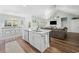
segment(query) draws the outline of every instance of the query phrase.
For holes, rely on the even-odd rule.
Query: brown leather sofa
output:
[[[66,39],[67,35],[67,32],[62,29],[52,29],[52,31],[50,33],[50,37],[61,39]]]

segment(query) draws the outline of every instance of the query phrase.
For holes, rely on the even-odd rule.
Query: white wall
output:
[[[75,32],[79,33],[79,19],[73,19],[75,20],[71,20],[71,26],[70,24],[71,28],[71,32]]]

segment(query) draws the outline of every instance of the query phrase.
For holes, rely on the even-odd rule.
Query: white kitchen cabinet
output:
[[[49,47],[49,32],[47,32],[45,38],[46,38],[45,42],[46,40],[46,44],[47,46],[45,47]]]
[[[29,42],[29,31],[28,30],[24,30],[23,39],[28,42]]]
[[[29,42],[30,44],[41,52],[44,52],[45,49],[49,47],[49,36],[48,32],[46,33],[39,33],[35,31],[29,31]]]
[[[46,48],[46,44],[47,46],[46,42],[46,38],[45,35],[41,34],[41,38],[40,42],[41,46],[40,51],[42,51],[43,52]]]
[[[46,34],[48,33],[43,33],[41,34],[40,35],[40,51],[42,52],[46,51],[44,50],[47,49],[49,46],[49,35]]]
[[[34,32],[33,31],[29,31],[29,42],[33,47],[34,45]]]
[[[34,38],[33,43],[34,41],[34,47],[38,49],[40,52],[41,45],[40,41],[41,43],[40,39],[41,41],[41,35],[39,33],[35,32],[34,34]]]
[[[39,34],[34,31],[29,31],[29,42],[31,45],[39,50],[40,48],[40,36],[38,35]],[[39,39],[38,40],[38,38],[39,38]]]
[[[1,34],[3,38],[5,38],[17,36],[21,36],[21,33],[20,28],[2,28],[2,34]]]

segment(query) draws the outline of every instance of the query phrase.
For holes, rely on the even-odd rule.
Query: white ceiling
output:
[[[2,6],[4,5],[0,6],[0,11],[5,12],[7,12],[12,13],[10,12],[15,13],[16,13],[28,15],[35,15],[39,16],[37,15],[43,16],[46,9],[50,7],[47,5],[30,5],[24,6],[20,5],[16,5],[12,6],[12,5],[7,6],[9,5],[5,6],[7,5]]]
[[[57,6],[58,9],[65,12],[70,13],[75,15],[79,15],[79,5],[61,5]]]
[[[69,13],[77,15],[79,15],[79,5],[50,5],[52,6],[48,5],[0,5],[0,12],[9,13],[13,13],[26,15],[30,15],[33,16],[31,15],[44,16],[47,12],[48,14],[47,9],[49,11],[53,11],[54,9],[54,13],[56,9],[59,10]]]

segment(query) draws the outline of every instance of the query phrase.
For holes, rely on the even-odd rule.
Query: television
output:
[[[57,23],[57,21],[50,21],[50,25],[56,25]]]

